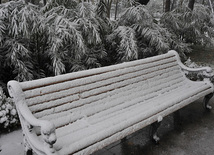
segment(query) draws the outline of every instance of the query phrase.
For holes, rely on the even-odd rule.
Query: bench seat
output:
[[[35,142],[43,144],[45,140],[41,129],[37,127],[30,127],[34,130],[28,131],[26,127],[23,128],[27,140],[33,150],[38,153],[51,154],[60,154],[64,155],[71,154],[89,154],[129,135],[140,129],[157,121],[161,121],[163,117],[187,105],[200,98],[213,93],[213,85],[208,79],[203,81],[192,81],[186,78],[184,71],[185,67],[181,65],[176,52],[171,51],[166,54],[145,59],[106,67],[73,73],[32,81],[19,83],[12,81],[8,84],[11,96],[14,96],[17,104],[21,100],[26,106],[29,111],[36,120],[51,122],[55,128],[56,142],[49,147],[53,149],[52,153],[49,153],[35,144]],[[18,110],[21,122],[31,124],[20,110]],[[210,73],[210,68],[204,68],[200,71],[207,71],[206,74]],[[13,91],[20,86],[21,94]],[[16,109],[22,109],[18,104]],[[35,135],[30,138],[30,134]]]
[[[87,146],[95,145],[96,150],[97,149],[96,142],[102,143],[112,144],[112,138],[114,142],[116,136],[118,140],[140,129],[146,125],[144,124],[150,123],[153,117],[153,121],[170,113],[176,110],[181,108],[186,105],[201,97],[204,97],[207,93],[211,93],[213,90],[207,85],[199,83],[196,85],[187,82],[181,83],[182,88],[174,88],[174,90],[170,92],[160,94],[155,96],[149,94],[147,99],[143,97],[144,93],[139,93],[139,96],[135,97],[135,94],[132,93],[134,100],[129,101],[125,101],[125,103],[117,105],[113,105],[113,107],[108,108],[93,114],[88,115],[87,110],[90,111],[90,108],[85,108],[86,113],[83,114],[84,117],[73,123],[69,125],[60,128],[56,130],[56,132],[58,139],[55,146],[57,150],[63,154],[68,154],[72,147],[72,152],[75,152]],[[55,125],[57,120],[52,120]],[[187,95],[186,96],[187,92],[193,92]],[[119,101],[116,98],[115,101]],[[64,148],[61,150],[59,149]],[[105,104],[102,105],[105,106]]]

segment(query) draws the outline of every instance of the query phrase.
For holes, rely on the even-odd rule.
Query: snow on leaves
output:
[[[3,92],[2,88],[0,86],[0,129],[6,129],[10,130],[13,127],[17,125],[19,121],[18,120],[17,112],[15,108],[15,106],[11,98],[7,98]]]

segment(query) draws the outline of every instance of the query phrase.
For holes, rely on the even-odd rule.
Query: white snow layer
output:
[[[185,102],[185,100],[193,100],[197,99],[201,96],[200,92],[205,90],[208,88],[204,85],[200,86],[187,86],[181,89],[175,90],[177,95],[175,95],[175,92],[166,93],[165,95],[159,96],[148,101],[147,102],[139,103],[134,100],[130,101],[131,105],[129,107],[113,112],[115,113],[110,113],[110,116],[102,115],[97,114],[97,119],[103,116],[102,121],[94,122],[94,117],[96,117],[96,113],[93,117],[85,117],[83,121],[72,123],[80,126],[85,126],[73,132],[71,127],[70,130],[61,128],[56,132],[59,137],[56,146],[57,150],[63,146],[62,150],[59,151],[65,154],[71,152],[75,152],[84,147],[93,144],[97,141],[101,141],[101,140],[127,128],[136,124],[149,117],[175,105],[180,102]],[[193,96],[197,91],[199,93],[197,97]],[[213,91],[208,89],[206,93]],[[71,133],[63,133],[71,130]],[[156,120],[161,116],[157,115]],[[61,138],[60,135],[64,135]],[[190,101],[186,103],[191,103]],[[83,122],[87,122],[88,123],[83,123]],[[204,95],[204,93],[201,94]]]
[[[0,155],[22,155],[24,154],[23,143],[22,144],[23,139],[22,132],[21,130],[17,130],[7,134],[0,134]]]
[[[165,78],[170,77],[169,73],[165,73],[161,72],[164,73],[160,76],[156,76],[152,75],[149,75],[154,77],[149,80],[145,78],[148,78],[144,76],[142,76],[136,77],[132,79],[131,78],[126,80],[102,87],[88,91],[82,93],[82,96],[85,96],[77,100],[72,102],[72,104],[68,102],[67,104],[64,104],[60,106],[52,108],[48,108],[48,109],[42,112],[39,112],[35,114],[38,117],[46,116],[50,114],[55,113],[80,106],[84,104],[88,104],[94,102],[98,100],[107,99],[113,95],[115,95],[121,92],[125,92],[129,90],[129,94],[135,92],[134,88],[142,89],[145,90],[150,89],[152,82],[152,80],[160,83],[164,83],[167,79]],[[42,107],[38,106],[40,105],[31,107],[33,111],[36,110],[32,108],[42,108],[48,106],[55,106],[62,103],[66,103],[60,101],[66,100],[66,102],[69,97],[67,97],[62,99],[53,101],[48,103],[44,103]],[[175,74],[170,78],[175,78],[179,80],[181,80],[178,78],[182,76],[181,75],[177,75],[178,71],[170,71]],[[120,97],[123,98],[124,94],[119,94],[116,98]],[[177,77],[172,77],[175,76]],[[154,89],[157,87],[153,88]]]
[[[40,102],[44,105],[45,105],[49,106],[49,107],[46,108],[51,108],[49,103],[45,104],[42,102],[45,102],[50,101],[52,106],[55,106],[52,100],[60,99],[64,100],[65,103],[70,101],[70,102],[74,101],[78,99],[83,99],[91,95],[95,95],[101,93],[101,89],[105,89],[106,92],[113,89],[134,83],[136,79],[137,80],[145,80],[162,74],[165,72],[169,72],[174,70],[178,70],[179,68],[175,66],[175,62],[167,64],[161,65],[159,67],[155,66],[154,67],[149,69],[141,70],[134,72],[129,72],[125,74],[120,75],[116,75],[110,74],[112,77],[106,79],[101,81],[100,82],[101,78],[99,75],[97,78],[93,77],[91,77],[87,79],[79,79],[86,83],[87,82],[92,79],[95,78],[95,80],[87,84],[82,84],[79,86],[74,86],[76,80],[70,82],[70,85],[66,83],[67,84],[62,86],[70,86],[70,88],[70,89],[59,91],[60,90],[54,90],[57,92],[50,94],[44,95],[39,97],[35,97],[27,100],[30,106],[33,104],[37,103],[37,105],[32,107],[32,111],[37,111],[35,110],[43,109],[38,102]],[[52,88],[57,86],[50,86],[47,90]],[[55,103],[56,105],[64,102],[57,102],[59,103]],[[59,83],[57,87],[59,87],[59,86],[63,88]],[[106,78],[106,75],[102,76]],[[132,68],[131,71],[133,70]]]

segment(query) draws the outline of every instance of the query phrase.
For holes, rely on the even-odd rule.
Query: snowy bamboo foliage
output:
[[[52,66],[54,69],[56,75],[69,71],[73,71],[82,70],[95,67],[100,67],[101,65],[98,59],[103,57],[106,55],[105,51],[96,51],[100,53],[93,54],[94,49],[102,44],[102,40],[100,34],[102,26],[100,24],[100,18],[96,15],[95,10],[95,6],[90,3],[82,2],[77,4],[75,1],[70,1],[68,5],[63,4],[63,5],[56,1],[50,1],[44,8],[48,10],[45,14],[44,22],[46,22],[45,25],[49,25],[47,27],[48,31],[48,35],[52,34],[50,39],[50,36],[47,43],[51,45],[49,50],[53,64]]]
[[[2,25],[0,26],[1,42],[1,53],[3,58],[1,62],[3,66],[13,69],[13,72],[15,76],[16,74],[16,79],[21,81],[34,79],[33,78],[32,69],[33,69],[33,65],[31,61],[31,55],[32,51],[30,49],[31,35],[35,29],[34,20],[36,20],[37,16],[37,9],[35,6],[31,5],[26,5],[24,1],[16,1],[18,2],[10,1],[12,2],[2,4],[0,7],[0,13],[1,15],[0,22]]]
[[[135,36],[135,32],[132,28],[124,26],[120,26],[116,29],[115,29],[112,35],[113,36],[109,36],[109,43],[111,40],[111,38],[115,38],[113,39],[118,40],[118,45],[117,49],[118,55],[119,60],[123,62],[123,61],[134,60],[138,58],[138,50],[137,41]]]
[[[48,0],[44,6],[39,6],[28,3],[24,0],[12,1],[0,5],[0,70],[1,68],[0,82],[5,83],[9,80],[14,78],[20,81],[30,80],[50,76],[107,65],[143,58],[167,52],[170,49],[175,49],[182,55],[191,50],[189,46],[193,43],[201,44],[210,43],[213,34],[209,16],[210,14],[206,7],[200,5],[196,5],[193,11],[184,6],[175,9],[163,15],[160,22],[154,20],[153,15],[154,11],[150,11],[147,6],[143,6],[133,0],[123,0],[119,1],[120,13],[116,21],[108,18],[109,14],[109,7],[104,0],[99,0],[95,3],[76,0]]]
[[[116,53],[118,53],[117,61],[125,61],[143,58],[157,54],[166,52],[169,48],[169,42],[166,35],[164,34],[167,30],[161,27],[155,23],[152,16],[145,6],[141,5],[134,5],[136,6],[127,7],[129,8],[125,9],[120,18],[118,22],[119,27],[118,27],[114,30],[112,34],[109,35],[109,42],[111,42],[112,46],[117,45],[118,43],[118,47],[114,47],[116,48]],[[111,41],[114,40],[114,42]]]
[[[172,33],[181,41],[179,42],[188,43],[202,44],[202,45],[211,43],[211,39],[213,36],[213,32],[210,20],[210,11],[203,5],[196,4],[193,11],[188,8],[188,7],[184,5],[180,7],[175,8],[173,11],[165,13],[161,19],[161,23]]]
[[[65,1],[49,0],[44,7],[40,8],[30,3],[25,3],[25,0],[6,2],[0,6],[0,15],[1,13],[0,26],[1,60],[1,65],[6,66],[3,68],[9,68],[18,81],[23,81],[53,75],[57,75],[68,72],[73,71],[101,66],[100,59],[104,58],[107,55],[103,47],[101,32],[103,32],[102,26],[104,25],[101,17],[97,16],[95,6],[90,3],[83,2],[79,3],[73,0]],[[105,27],[109,27],[106,23]],[[10,79],[15,77],[9,77]],[[3,79],[2,81],[7,81]]]

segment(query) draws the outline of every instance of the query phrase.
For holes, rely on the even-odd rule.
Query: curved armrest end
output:
[[[181,62],[179,54],[174,50],[171,50],[167,52],[169,53],[173,53],[171,54],[175,55],[179,65],[180,65],[181,69],[186,71],[189,72],[202,72],[202,73],[204,76],[209,78],[213,76],[212,72],[212,68],[210,67],[205,67],[195,68],[191,68],[186,66]]]
[[[9,94],[13,99],[15,103],[17,103],[21,100],[24,100],[25,98],[24,94],[20,85],[18,81],[12,80],[8,82],[7,85],[8,90]]]
[[[54,146],[53,145],[56,141],[57,139],[55,131],[55,127],[53,123],[48,121],[43,121],[41,125],[41,133],[43,138],[45,142],[49,144],[50,146]]]
[[[52,147],[53,145],[56,141],[57,140],[55,131],[55,127],[53,123],[49,121],[45,120],[40,120],[34,117],[24,101],[19,101],[19,103],[17,105],[20,112],[20,113],[26,122],[27,121],[30,125],[34,126],[38,126],[41,127],[41,132],[44,142],[45,142],[51,146],[48,147]]]

